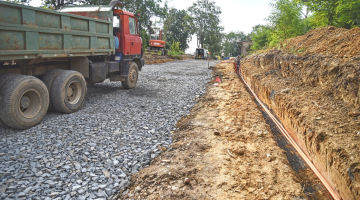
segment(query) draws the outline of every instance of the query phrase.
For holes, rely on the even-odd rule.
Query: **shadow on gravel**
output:
[[[143,97],[157,97],[157,94],[158,92],[154,90],[150,90],[147,88],[140,87],[130,90],[126,90],[128,91],[128,95],[130,96]]]

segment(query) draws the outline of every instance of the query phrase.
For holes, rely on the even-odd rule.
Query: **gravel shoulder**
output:
[[[132,175],[132,182],[128,190],[123,191],[119,199],[308,199],[301,185],[301,180],[296,178],[284,152],[277,144],[268,125],[251,97],[233,70],[233,65],[228,63],[220,63],[215,68],[213,79],[217,77],[221,79],[222,83],[215,84],[211,80],[207,86],[208,90],[205,94],[193,108],[190,114],[182,118],[177,124],[178,130],[172,135],[174,144],[169,149],[162,149],[163,153],[158,157],[147,167]]]
[[[206,90],[205,84],[211,77],[211,70],[207,70],[208,62],[204,61],[186,60],[154,65],[146,65],[140,73],[137,87],[131,90],[122,89],[120,82],[106,82],[89,87],[84,108],[78,112],[71,114],[61,114],[54,112],[49,112],[41,124],[28,130],[16,130],[0,126],[0,199],[109,199],[124,189],[132,182],[131,175],[146,166],[164,150],[170,147],[172,140],[172,134],[176,129],[176,123],[182,116],[186,116],[196,103],[195,97],[203,95]]]

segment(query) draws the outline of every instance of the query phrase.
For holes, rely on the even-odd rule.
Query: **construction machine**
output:
[[[147,50],[153,52],[161,52],[161,55],[167,55],[168,51],[165,48],[166,43],[163,39],[162,41],[162,29],[161,31],[160,29],[159,34],[150,34],[150,37],[149,46]]]

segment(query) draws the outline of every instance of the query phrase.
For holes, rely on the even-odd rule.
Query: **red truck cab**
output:
[[[120,44],[119,42],[119,46],[116,50],[116,52],[122,52],[125,56],[130,55],[141,55],[142,53],[142,39],[141,39],[138,27],[138,23],[137,19],[134,14],[129,12],[118,9],[114,9],[113,12],[114,13],[113,22],[114,35],[119,38]]]

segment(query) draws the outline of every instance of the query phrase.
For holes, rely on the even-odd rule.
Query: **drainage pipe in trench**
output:
[[[334,190],[333,189],[323,176],[317,169],[315,166],[302,150],[296,143],[290,135],[282,125],[277,119],[262,102],[258,97],[251,87],[245,80],[239,68],[241,66],[238,66],[236,62],[233,62],[235,71],[238,75],[259,104],[269,116],[284,136],[295,149],[299,154],[301,157],[308,165],[315,174],[320,180],[325,187],[333,198],[336,200],[341,200],[341,198],[338,193]]]

